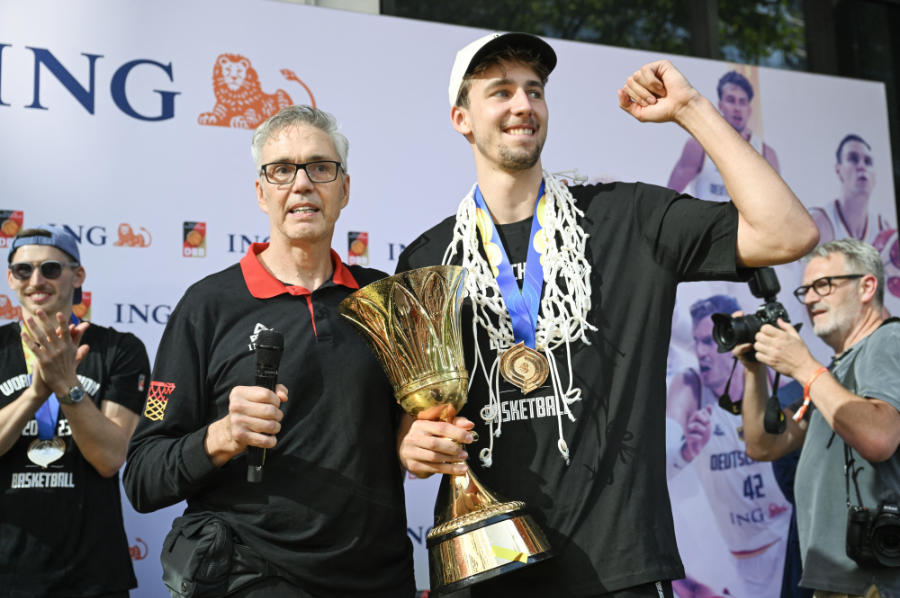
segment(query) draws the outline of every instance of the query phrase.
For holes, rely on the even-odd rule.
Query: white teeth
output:
[[[533,135],[533,129],[529,128],[515,128],[513,129],[509,129],[507,133],[514,135]]]
[[[317,211],[317,209],[312,207],[299,207],[294,209],[289,212],[293,214],[296,213],[312,213]]]

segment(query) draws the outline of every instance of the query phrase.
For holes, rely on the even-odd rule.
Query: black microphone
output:
[[[278,331],[271,329],[265,329],[259,332],[255,345],[257,358],[256,371],[256,385],[274,391],[276,386],[278,370],[284,347],[283,335]],[[265,448],[250,446],[247,452],[248,465],[247,482],[257,483],[262,481],[263,471],[263,466],[265,459]]]

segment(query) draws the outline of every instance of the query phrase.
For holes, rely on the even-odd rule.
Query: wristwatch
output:
[[[80,403],[83,399],[85,394],[83,389],[78,385],[71,387],[65,395],[57,395],[57,398],[60,403],[71,405]]]

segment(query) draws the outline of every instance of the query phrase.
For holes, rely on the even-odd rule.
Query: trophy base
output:
[[[426,546],[429,552],[431,590],[436,593],[451,592],[545,560],[553,556],[549,544],[543,533],[526,512],[524,503],[517,501],[492,504],[485,509],[461,516],[436,527],[428,534]]]

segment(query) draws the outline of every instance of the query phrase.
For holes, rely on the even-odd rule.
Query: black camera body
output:
[[[846,554],[863,568],[900,567],[900,506],[894,502],[882,501],[874,512],[866,507],[850,506],[848,513],[846,539]]]
[[[764,299],[765,303],[753,314],[736,317],[726,314],[717,313],[711,316],[713,323],[713,338],[717,345],[718,352],[722,353],[732,350],[735,346],[745,343],[752,343],[757,332],[766,324],[776,326],[779,318],[786,322],[790,321],[787,312],[782,304],[777,301],[776,297],[781,288],[774,270],[770,266],[754,270],[753,278],[749,282],[750,291],[756,297]]]

